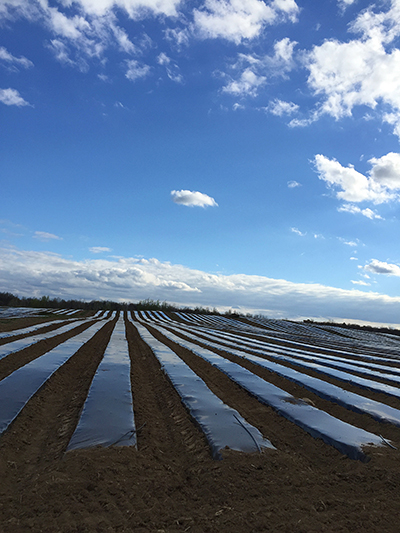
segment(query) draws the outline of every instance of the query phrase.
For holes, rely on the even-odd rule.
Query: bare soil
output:
[[[261,454],[244,454],[225,450],[222,461],[213,461],[207,442],[182,405],[178,395],[160,368],[158,361],[131,324],[127,322],[127,335],[131,359],[131,377],[135,419],[138,430],[138,448],[127,447],[101,448],[66,452],[92,379],[112,332],[110,322],[56,372],[46,384],[29,402],[6,433],[0,437],[0,531],[6,533],[31,532],[230,532],[398,532],[400,515],[400,451],[385,447],[368,450],[370,461],[365,463],[348,459],[333,448],[312,437],[253,398],[210,365],[183,348],[165,340],[198,374],[221,399],[237,410],[276,446],[276,450],[266,450]],[[308,398],[319,407],[344,420],[389,438],[396,447],[400,448],[400,428],[378,423],[367,416],[353,413],[319,398],[298,386],[246,362],[250,369],[298,397]],[[52,348],[51,344],[28,348],[0,361],[0,378]],[[400,402],[353,387],[348,390],[400,407]],[[31,319],[12,320],[12,326],[0,324],[0,330],[20,328],[36,321]]]

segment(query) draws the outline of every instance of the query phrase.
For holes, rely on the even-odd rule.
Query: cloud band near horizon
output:
[[[313,318],[355,320],[392,324],[396,324],[396,317],[400,316],[400,297],[393,297],[373,292],[365,292],[355,289],[347,290],[316,284],[295,283],[285,280],[253,275],[237,274],[231,275],[213,274],[153,259],[125,258],[115,258],[75,261],[50,252],[23,251],[15,249],[2,249],[0,256],[0,291],[7,291],[25,297],[46,295],[68,299],[97,300],[107,300],[133,302],[148,298],[170,302],[182,306],[202,306],[224,310],[232,308],[244,313],[263,314],[272,318]]]

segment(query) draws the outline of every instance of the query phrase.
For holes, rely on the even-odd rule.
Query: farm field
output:
[[[45,315],[15,312],[9,317],[3,309],[0,318],[0,532],[90,532],[191,532],[274,531],[295,532],[398,531],[400,504],[400,337],[394,335],[260,318],[235,318],[167,312],[97,313],[73,310]]]

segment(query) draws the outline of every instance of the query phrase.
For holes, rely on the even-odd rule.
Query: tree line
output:
[[[211,310],[209,307],[197,307],[193,308],[185,307],[181,307],[158,300],[149,299],[141,300],[136,303],[120,302],[116,302],[109,300],[93,300],[88,302],[80,300],[72,299],[68,300],[59,298],[50,298],[49,296],[35,297],[20,297],[8,292],[0,292],[0,307],[21,307],[51,309],[77,309],[99,311],[99,310],[116,311],[155,310],[167,312],[187,312],[199,314],[220,314],[215,308]],[[229,314],[235,314],[230,312]]]

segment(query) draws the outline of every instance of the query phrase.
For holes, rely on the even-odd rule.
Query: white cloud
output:
[[[166,69],[167,75],[171,81],[173,81],[177,83],[184,83],[184,78],[178,71],[178,67],[173,68],[175,69],[167,68]]]
[[[227,93],[238,96],[256,96],[258,89],[264,85],[266,81],[266,76],[258,76],[250,67],[245,69],[237,80],[232,80],[229,84],[225,86],[222,90]]]
[[[102,65],[106,64],[106,51],[113,46],[126,54],[139,56],[152,40],[140,29],[134,32],[120,26],[120,18],[127,15],[135,21],[151,17],[161,16],[166,26],[170,17],[171,27],[165,27],[164,36],[179,48],[189,43],[189,39],[194,37],[207,38],[220,37],[238,43],[259,36],[266,25],[296,20],[299,9],[294,0],[275,0],[267,2],[260,0],[205,0],[199,9],[180,0],[61,0],[57,3],[46,0],[0,0],[0,18],[14,19],[23,18],[39,23],[51,33],[46,45],[60,63],[86,72],[95,60]],[[228,84],[226,91],[236,95],[247,94],[254,95],[265,82],[265,74],[256,71],[247,66]],[[286,37],[274,45],[274,57],[264,57],[264,70],[271,76],[285,75],[292,55],[292,44]],[[128,70],[128,78],[134,80],[148,76],[149,66],[132,63]],[[184,79],[175,62],[164,63],[168,77],[174,82],[183,83]],[[0,60],[18,62],[21,66],[30,64],[26,58],[16,58],[4,49],[0,49]],[[177,21],[181,27],[176,27]]]
[[[179,68],[165,53],[161,53],[157,58],[158,64],[165,66],[168,77],[173,81],[179,83],[183,83],[183,76],[179,73]]]
[[[295,63],[293,58],[295,45],[297,45],[297,41],[292,41],[288,38],[284,38],[274,43],[273,51],[274,51],[273,55],[266,55],[260,58],[258,63],[271,77],[281,77],[285,78],[288,72],[293,69]]]
[[[88,65],[86,61],[82,58],[77,58],[76,60],[71,58],[72,52],[70,48],[62,41],[58,39],[53,39],[48,42],[44,44],[52,53],[57,61],[64,65],[72,67],[77,68],[82,72],[86,72],[88,69]]]
[[[177,16],[177,8],[181,2],[181,0],[75,0],[79,2],[86,12],[92,15],[102,16],[105,15],[114,8],[118,8],[126,11],[131,18],[138,19],[150,14],[156,15]]]
[[[364,266],[364,270],[377,274],[384,274],[386,275],[400,277],[400,266],[396,264],[391,264],[374,259],[370,263]]]
[[[39,231],[35,231],[33,238],[43,241],[58,240],[62,240],[62,238],[56,235],[50,233]]]
[[[175,29],[169,28],[165,30],[165,35],[166,39],[172,43],[175,47],[179,49],[185,46],[188,46],[190,39],[191,34],[188,28],[180,29]]]
[[[139,19],[150,16],[164,15],[170,17],[174,17],[178,15],[177,7],[183,2],[180,0],[62,0],[58,3],[68,8],[74,3],[84,15],[93,19],[106,17],[115,10],[123,10],[131,19]],[[20,16],[34,20],[54,9],[54,11],[58,10],[49,6],[48,0],[2,0],[0,7],[0,14],[8,18],[13,18]]]
[[[0,101],[4,104],[9,106],[14,105],[19,107],[24,106],[29,106],[30,104],[22,98],[20,94],[17,90],[10,88],[6,89],[0,89]]]
[[[47,6],[47,13],[49,17],[48,22],[54,32],[59,35],[68,39],[75,40],[83,38],[82,31],[89,30],[90,25],[86,19],[80,16],[74,16],[70,18],[55,8]]]
[[[181,190],[180,191],[172,190],[171,195],[172,199],[175,203],[191,207],[197,207],[218,206],[215,200],[211,197],[203,193],[197,191]]]
[[[138,79],[146,77],[150,74],[151,69],[148,65],[140,64],[135,60],[126,60],[127,67],[127,71],[125,75],[130,81],[135,81]]]
[[[49,5],[49,0],[2,0],[0,4],[0,18],[15,19],[19,17],[40,23],[51,32],[52,38],[47,46],[53,51],[57,60],[64,64],[84,71],[89,68],[88,61],[95,59],[103,62],[105,51],[112,46],[117,46],[122,52],[130,54],[140,53],[142,49],[148,45],[149,37],[140,32],[134,33],[135,43],[131,41],[130,37],[125,29],[118,25],[118,17],[123,13],[135,20],[148,17],[161,16],[174,17],[178,15],[177,7],[181,4],[181,0],[62,0],[54,6]],[[20,59],[27,64],[25,58]]]
[[[400,35],[400,12],[397,0],[391,0],[389,11],[374,12],[374,5],[362,11],[350,27],[351,31],[360,34],[360,38],[342,42],[332,39],[324,41],[321,45],[313,47],[311,51],[305,54],[305,66],[309,71],[308,84],[316,96],[321,99],[318,109],[317,115],[328,114],[338,119],[345,116],[351,116],[353,107],[363,105],[373,108],[380,117],[394,126],[394,132],[400,136],[400,50],[392,46],[394,39]]]
[[[157,62],[161,65],[167,65],[171,63],[171,59],[163,52],[157,57]]]
[[[89,250],[90,252],[95,254],[107,252],[111,252],[111,249],[107,247],[103,247],[97,246],[98,247],[93,247],[89,248]]]
[[[349,202],[358,202],[369,201],[375,204],[379,204],[400,199],[399,194],[393,191],[400,190],[400,154],[392,152],[378,159],[374,157],[368,161],[373,167],[368,173],[367,177],[354,169],[353,165],[344,168],[339,162],[334,159],[331,160],[320,154],[315,156],[314,163],[320,179],[324,181],[331,187],[339,190],[336,194],[337,198]],[[371,211],[362,213],[370,218],[379,218]],[[346,210],[350,212],[358,212],[350,207],[345,207],[341,210]]]
[[[360,280],[351,280],[351,283],[355,285],[366,286],[370,286],[371,284],[367,282]]]
[[[391,190],[396,190],[400,189],[400,154],[391,152],[379,158],[373,158],[368,161],[373,166],[370,173],[371,177],[374,181]]]
[[[309,117],[301,119],[297,118],[292,119],[289,123],[288,126],[292,128],[299,127],[306,127],[317,121],[319,119],[319,115],[317,112],[313,112]]]
[[[244,40],[249,40],[258,36],[266,25],[273,24],[286,19],[295,21],[299,9],[294,0],[276,0],[267,4],[260,0],[205,0],[204,6],[202,10],[194,9],[194,27],[201,38],[223,38],[234,42],[237,44]]]
[[[277,116],[290,115],[294,113],[299,109],[298,105],[291,102],[287,102],[277,99],[274,100],[264,109]]]
[[[288,188],[292,188],[301,187],[301,183],[298,182],[294,180],[292,180],[287,182]]]
[[[6,290],[22,296],[39,296],[45,294],[54,297],[86,299],[108,299],[116,301],[136,301],[147,298],[164,300],[182,305],[224,308],[239,307],[246,312],[261,313],[280,318],[312,317],[354,319],[393,323],[393,317],[400,317],[400,298],[376,293],[357,290],[344,290],[317,284],[302,284],[259,276],[238,274],[228,275],[212,274],[169,263],[163,263],[155,259],[121,258],[117,259],[73,261],[56,254],[11,249],[2,249],[0,255],[0,290]]]
[[[353,214],[360,214],[370,219],[383,219],[381,216],[369,208],[362,209],[352,204],[344,204],[338,208],[339,213],[340,212],[345,212]]]
[[[119,27],[114,24],[110,25],[116,40],[121,50],[129,54],[139,53],[139,49],[132,43],[127,34],[125,30]]]
[[[293,227],[291,228],[290,228],[292,232],[302,237],[306,236],[306,232],[301,232],[298,228],[294,227]]]
[[[273,0],[272,4],[271,4],[274,9],[278,12],[280,11],[286,15],[291,22],[296,22],[300,10],[295,1],[296,0]]]
[[[36,2],[28,0],[2,0],[0,3],[0,15],[6,19],[11,20],[20,16],[27,18],[29,20],[35,20],[39,17],[40,13],[40,5]]]
[[[274,54],[272,57],[266,56],[265,62],[282,69],[287,70],[291,69],[293,66],[293,58],[294,48],[298,42],[292,41],[287,37],[277,41],[274,45]]]
[[[286,77],[287,73],[293,68],[294,64],[293,58],[294,48],[297,43],[286,38],[274,43],[273,51],[273,55],[258,56],[249,54],[238,54],[238,58],[232,69],[239,75],[228,76],[231,80],[221,91],[237,96],[249,96],[253,97],[257,95],[260,88],[264,86],[267,82],[268,78]],[[286,113],[290,110],[294,113],[296,104],[278,101],[275,102],[280,102],[280,110]],[[271,108],[279,110],[279,103]],[[263,110],[270,110],[268,107]]]
[[[348,241],[342,238],[339,238],[340,241],[344,244],[351,247],[357,247],[359,243],[357,242],[359,241]]]
[[[23,56],[22,56],[18,58],[14,56],[4,47],[0,47],[0,61],[2,61],[13,65],[17,65],[25,68],[29,68],[33,67],[33,63],[29,60]]]
[[[348,7],[356,2],[358,0],[338,0],[338,4],[341,9],[341,10],[345,10]]]

